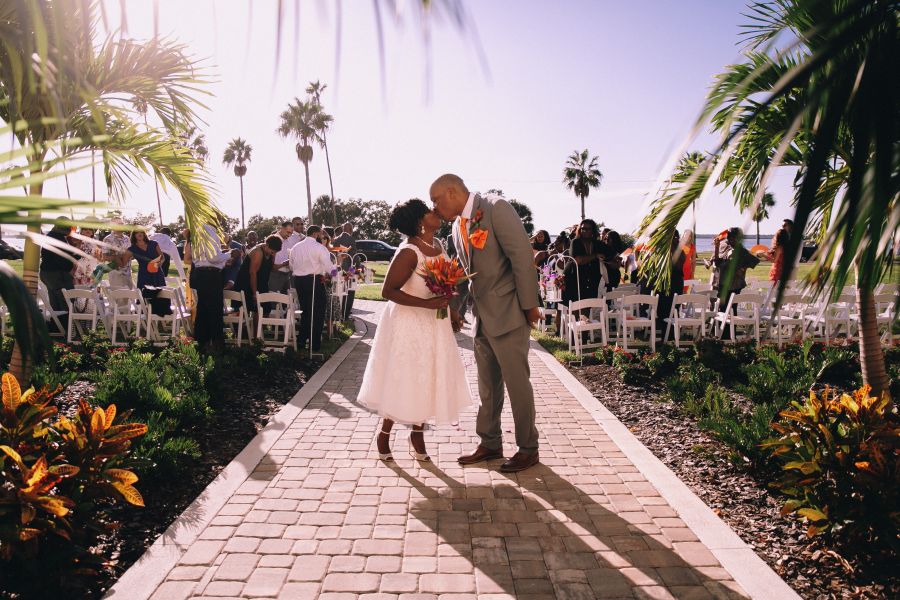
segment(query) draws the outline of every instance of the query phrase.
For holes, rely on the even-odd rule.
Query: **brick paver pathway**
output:
[[[461,468],[455,458],[475,448],[474,408],[462,414],[460,426],[441,426],[427,432],[426,439],[434,464],[418,464],[406,452],[406,428],[397,425],[393,441],[395,465],[379,462],[373,441],[379,418],[355,404],[381,303],[359,303],[369,333],[281,436],[272,449],[186,552],[152,596],[156,600],[216,597],[305,599],[465,599],[718,598],[746,597],[730,575],[555,376],[533,353],[531,363],[541,441],[541,465],[519,474],[505,475],[496,470],[500,462]],[[470,337],[461,337],[461,350],[474,391],[476,374]],[[514,451],[511,414],[503,418],[507,455]]]

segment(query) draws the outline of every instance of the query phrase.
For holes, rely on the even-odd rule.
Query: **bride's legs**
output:
[[[392,459],[390,447],[390,433],[394,423],[391,419],[384,418],[379,432],[376,437],[376,444],[381,460],[390,460]]]
[[[414,452],[414,456],[417,460],[424,461],[430,460],[427,454],[424,438],[424,424],[418,426],[414,425],[410,434],[410,443]]]

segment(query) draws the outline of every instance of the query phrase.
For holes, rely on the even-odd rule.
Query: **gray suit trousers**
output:
[[[476,421],[476,432],[480,436],[482,445],[490,450],[499,450],[502,446],[501,414],[504,402],[504,382],[509,395],[515,426],[516,443],[520,451],[531,453],[538,450],[538,432],[535,426],[535,412],[533,391],[530,381],[530,368],[528,362],[530,331],[528,324],[497,337],[486,336],[479,323],[474,340],[474,350],[479,377],[479,391],[481,402]]]

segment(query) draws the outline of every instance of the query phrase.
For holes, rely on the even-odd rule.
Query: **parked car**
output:
[[[806,242],[803,246],[801,253],[800,262],[803,263],[808,262],[812,257],[814,253],[818,250],[818,246],[814,243],[810,243]]]
[[[22,259],[22,253],[14,247],[10,246],[6,241],[0,240],[0,259],[11,260],[17,260]]]
[[[365,254],[368,260],[373,261],[390,261],[396,252],[397,248],[378,240],[358,240],[356,244],[356,250],[360,253]]]

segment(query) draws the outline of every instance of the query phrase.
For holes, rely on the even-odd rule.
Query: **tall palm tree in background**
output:
[[[580,152],[576,151],[568,157],[564,171],[564,177],[563,181],[568,189],[573,190],[576,196],[580,198],[581,206],[581,220],[585,220],[585,200],[588,196],[591,189],[599,188],[603,176],[597,165],[598,156],[589,157],[589,153],[587,149]]]
[[[320,106],[313,100],[303,101],[296,97],[294,102],[288,104],[288,108],[280,114],[281,123],[276,131],[284,138],[293,138],[298,140],[295,149],[298,158],[304,166],[305,172],[308,205],[307,222],[312,223],[312,198],[309,171],[309,164],[313,157],[313,143],[321,143],[321,134],[333,118],[323,112]]]
[[[768,209],[775,206],[775,200],[773,194],[765,192],[756,205],[753,215],[753,220],[756,225],[756,244],[760,245],[761,241],[760,234],[760,222],[769,218],[769,214]]]
[[[139,127],[139,115],[129,103],[140,98],[167,128],[176,122],[194,122],[197,87],[205,82],[181,46],[170,42],[135,43],[123,38],[98,40],[94,26],[98,21],[95,2],[88,0],[49,3],[24,0],[0,0],[0,12],[4,19],[0,63],[0,120],[16,126],[17,155],[27,162],[18,184],[28,186],[30,216],[23,263],[25,288],[36,296],[40,253],[32,237],[40,234],[41,211],[49,205],[41,200],[44,183],[58,163],[49,152],[54,146],[63,160],[94,152],[102,154],[105,179],[112,201],[122,201],[133,178],[138,172],[157,176],[181,193],[189,226],[195,230],[215,216],[202,166],[188,153],[180,151],[164,133]],[[9,369],[24,382],[30,369],[18,343]],[[199,230],[201,243],[209,237]]]
[[[146,101],[141,98],[136,98],[131,102],[135,110],[143,119],[145,127],[149,128],[147,117],[148,115],[149,107]],[[162,213],[158,179],[154,175],[154,181],[155,193],[157,201],[158,211],[158,216],[160,227],[162,227],[164,222]]]
[[[332,202],[332,222],[337,227],[337,201],[334,194],[333,183],[326,133],[331,121],[330,119],[321,133],[321,144],[325,152],[326,163],[329,180],[331,198]],[[320,83],[318,80],[309,84],[306,89],[306,93],[310,95],[311,99],[322,109],[321,99],[321,95],[328,85]]]
[[[900,226],[900,155],[897,151],[900,128],[900,69],[896,69],[896,56],[900,55],[900,31],[895,0],[776,0],[752,4],[743,62],[726,67],[711,91],[697,129],[709,123],[722,138],[708,159],[695,171],[690,184],[672,194],[661,193],[654,208],[655,218],[642,224],[642,233],[655,232],[650,241],[652,252],[665,252],[663,226],[674,226],[688,205],[685,195],[701,177],[732,188],[740,208],[753,210],[763,197],[767,181],[780,166],[798,167],[793,200],[795,232],[788,244],[778,295],[783,294],[806,233],[815,236],[819,245],[806,281],[814,291],[836,297],[855,274],[860,322],[860,360],[863,379],[876,395],[888,391],[889,382],[875,316],[874,289],[892,265],[892,238]],[[663,278],[662,268],[647,275]]]
[[[241,205],[241,224],[242,230],[246,228],[245,220],[244,199],[243,178],[246,174],[247,170],[247,165],[251,160],[252,147],[244,140],[240,138],[235,138],[230,141],[225,150],[223,156],[223,164],[229,167],[233,166],[234,173],[239,179],[240,183]]]

